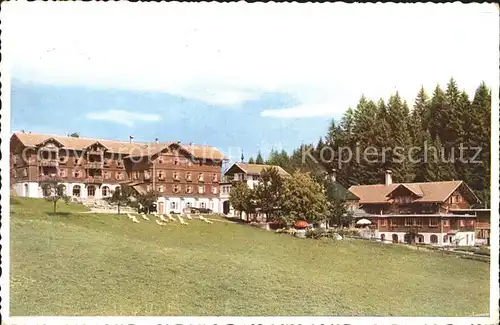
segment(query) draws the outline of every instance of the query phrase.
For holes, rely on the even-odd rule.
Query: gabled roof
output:
[[[71,150],[82,150],[97,142],[109,150],[108,152],[126,155],[132,155],[136,156],[140,154],[142,156],[149,154],[159,147],[164,148],[174,142],[157,143],[132,142],[91,138],[77,138],[68,136],[23,132],[15,132],[12,137],[17,137],[22,144],[27,147],[34,147],[43,142],[52,139],[62,144],[64,148]],[[222,160],[226,158],[222,152],[217,148],[212,146],[198,145],[188,145],[178,144],[195,157],[201,159],[209,159]]]
[[[88,145],[85,149],[88,149],[93,146],[96,146],[104,148],[106,150],[108,150],[108,148],[103,144],[99,141],[96,141]]]
[[[402,187],[403,188],[405,188],[411,192],[416,196],[421,197],[423,197],[423,193],[418,183],[408,183],[406,184],[400,184],[393,189],[392,191],[387,194],[388,198],[394,192],[398,189]]]
[[[45,139],[42,141],[34,145],[37,147],[43,146],[48,143],[53,142],[59,147],[63,147],[65,145],[61,143],[61,142],[56,139],[52,137],[48,137],[50,138]]]
[[[244,173],[248,175],[260,175],[263,169],[268,168],[275,168],[278,170],[278,174],[282,176],[287,177],[291,175],[279,166],[275,165],[252,164],[244,163],[235,163],[225,172],[224,176],[231,176],[237,173]]]
[[[401,185],[409,189],[413,192],[422,193],[422,196],[413,202],[428,203],[440,203],[446,201],[461,185],[472,199],[474,201],[478,202],[480,201],[464,181],[443,181],[441,182],[404,183],[396,183],[388,185],[383,184],[369,185],[363,185],[351,186],[349,190],[360,198],[359,204],[374,203],[388,203],[389,201],[388,195]]]

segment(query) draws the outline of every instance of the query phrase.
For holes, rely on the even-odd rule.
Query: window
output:
[[[52,188],[48,186],[44,186],[43,189],[43,196],[46,197],[50,196],[52,193]]]
[[[173,172],[173,179],[176,180],[180,180],[179,173],[177,172]]]
[[[430,218],[429,221],[429,226],[432,227],[437,227],[439,224],[439,219],[437,218]]]
[[[164,187],[165,186],[162,185],[158,186],[158,192],[164,192]]]
[[[203,182],[204,180],[204,173],[199,173],[198,180],[198,181]]]
[[[186,206],[190,208],[192,206],[192,202],[188,202],[187,201]]]
[[[218,180],[218,175],[219,174],[215,173],[214,172],[212,180],[213,182],[217,182]]]
[[[165,163],[164,162],[164,158],[163,157],[159,157],[158,159],[158,163],[161,164]]]
[[[59,156],[59,162],[63,164],[67,162],[67,157],[63,155],[64,156]]]
[[[118,180],[122,180],[123,178],[123,173],[121,172],[117,172],[116,175],[116,179]]]
[[[164,180],[164,173],[163,171],[158,171],[157,173],[159,181],[160,180]]]
[[[59,170],[59,176],[62,177],[66,177],[67,175],[67,171],[66,169],[63,169]]]
[[[380,225],[384,227],[387,226],[387,219],[383,218],[385,219],[380,219]]]
[[[75,185],[74,187],[73,185],[72,195],[76,197],[80,197],[80,195],[81,189],[79,185]]]
[[[108,159],[104,159],[103,164],[105,166],[109,166],[110,164],[109,160]]]
[[[418,243],[419,243],[423,244],[424,242],[424,236],[422,235],[418,235]]]
[[[446,243],[448,241],[448,237],[449,236],[445,235],[443,237],[443,243]]]
[[[111,177],[110,178],[110,173],[109,172],[105,172],[103,173],[104,179],[110,179]]]
[[[77,165],[79,164],[79,159],[78,158],[74,158],[74,164]]]
[[[110,194],[110,190],[108,186],[103,186],[102,189],[102,196],[106,197],[109,196],[110,196],[111,192]]]
[[[179,165],[180,161],[179,163],[179,158],[175,157],[177,158],[174,158],[174,165]]]
[[[198,192],[199,194],[203,194],[205,190],[204,186],[198,186]]]
[[[187,172],[186,175],[186,179],[187,181],[191,181],[192,179],[192,173],[191,172]]]
[[[190,185],[186,186],[186,193],[192,193],[192,187],[193,186]]]
[[[193,162],[189,159],[188,158],[187,164],[190,168],[193,164]]]
[[[171,204],[170,205],[172,210],[176,210],[176,206],[177,206],[176,202],[171,202]]]
[[[134,172],[134,175],[133,176],[135,180],[139,179],[139,172],[138,171]]]
[[[122,167],[123,165],[123,161],[121,160],[117,160],[116,163],[117,167]]]
[[[200,204],[200,208],[206,208],[206,203],[205,202],[201,202]]]
[[[416,223],[417,227],[423,227],[423,220],[421,218],[417,218],[419,219],[416,219]]]
[[[95,190],[96,190],[95,186],[88,186],[87,189],[87,195],[90,196],[95,196]]]
[[[152,189],[152,185],[148,184],[146,187],[147,192],[150,192]]]
[[[148,171],[144,171],[144,179],[150,179],[150,172]]]
[[[217,194],[218,190],[219,189],[215,186],[212,187],[212,192],[213,194]]]
[[[413,219],[411,218],[405,218],[405,226],[412,226],[413,224]]]
[[[459,222],[459,226],[461,227],[465,227],[465,221],[462,219],[460,219]]]
[[[173,192],[176,193],[178,193],[180,190],[180,186],[176,184],[171,188],[173,188]]]
[[[438,242],[438,237],[435,235],[431,235],[430,238],[431,243],[433,244],[437,244]]]
[[[397,227],[398,225],[398,220],[394,218],[390,219],[390,226],[393,227]]]
[[[25,168],[23,170],[23,176],[26,177],[28,176],[28,170],[29,169]]]
[[[78,170],[74,172],[74,176],[75,178],[79,178],[82,177],[82,172],[79,170]]]

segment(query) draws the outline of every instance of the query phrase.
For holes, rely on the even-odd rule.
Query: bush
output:
[[[276,220],[278,221],[273,221],[269,223],[269,226],[271,230],[276,230],[281,229],[286,227],[286,223],[282,221],[280,221]]]
[[[341,235],[343,237],[348,236],[352,236],[356,237],[360,236],[359,230],[355,229],[343,229],[345,230],[340,230],[336,232]]]
[[[330,234],[324,229],[320,228],[317,228],[313,229],[308,229],[306,232],[306,238],[318,239],[324,237],[329,237]]]

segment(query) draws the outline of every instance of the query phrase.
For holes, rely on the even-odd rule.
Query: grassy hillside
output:
[[[124,216],[87,214],[82,206],[60,204],[61,215],[50,215],[51,205],[43,200],[14,198],[11,207],[11,315],[339,315],[456,316],[488,313],[489,287],[489,264],[405,248],[362,241],[324,241],[300,239],[285,235],[280,235],[246,226],[221,222],[207,224],[193,219],[187,227],[176,222],[160,228],[153,220],[135,224]]]

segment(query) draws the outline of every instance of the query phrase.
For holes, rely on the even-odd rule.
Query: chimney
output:
[[[387,186],[392,184],[392,171],[390,170],[386,170],[385,173],[385,185]]]
[[[129,142],[132,143],[134,138],[134,136],[130,135],[129,138]]]
[[[157,136],[155,139],[155,144],[158,144],[159,143],[159,139]]]

